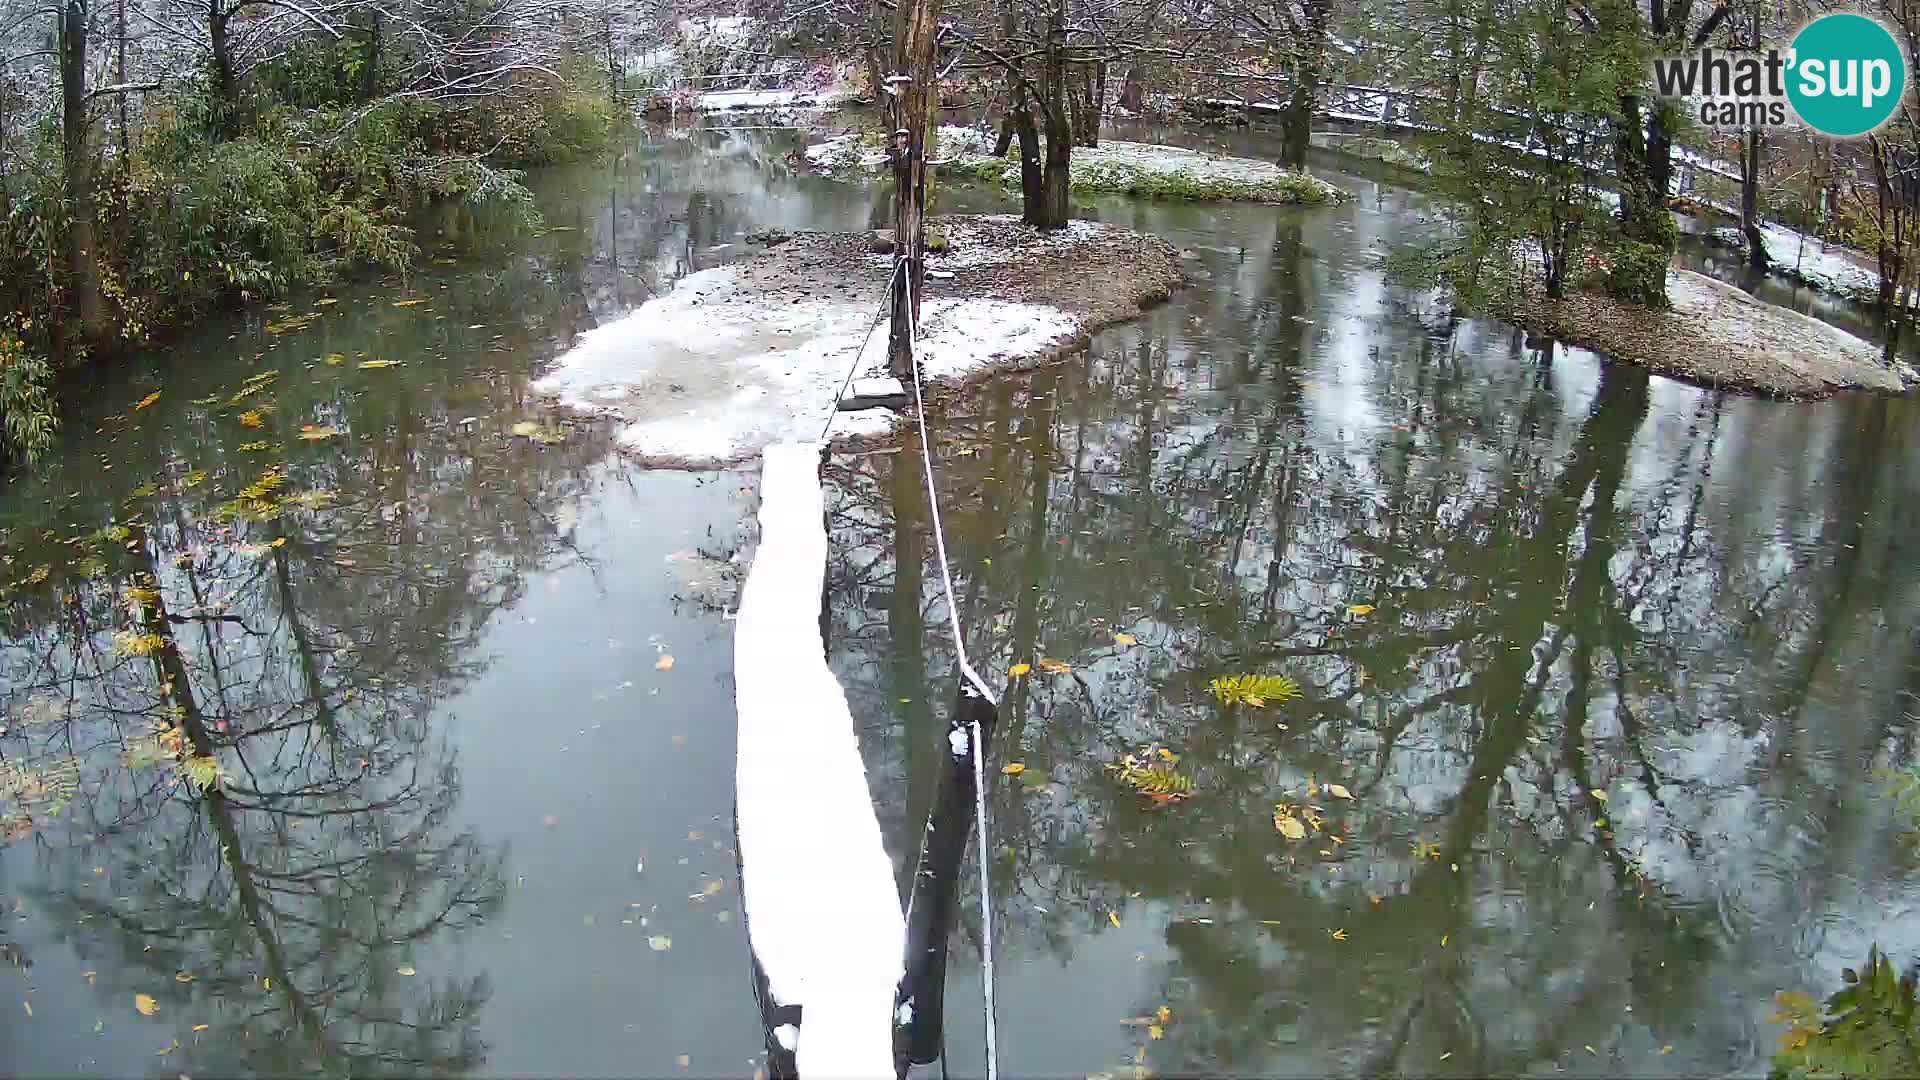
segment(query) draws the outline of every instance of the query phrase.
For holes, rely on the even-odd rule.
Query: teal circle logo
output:
[[[1817,17],[1802,28],[1792,41],[1786,87],[1788,99],[1798,116],[1816,132],[1841,139],[1872,133],[1893,115],[1907,89],[1908,69],[1905,55],[1889,29],[1875,19],[1853,13],[1835,13]]]

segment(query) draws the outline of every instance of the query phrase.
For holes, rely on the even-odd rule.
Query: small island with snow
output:
[[[820,439],[848,378],[885,375],[887,334],[873,332],[884,311],[893,259],[874,250],[885,234],[807,232],[772,236],[766,252],[691,275],[622,318],[586,333],[533,388],[575,411],[612,417],[622,425],[618,442],[635,458],[655,466],[705,468],[741,463],[774,442]],[[1088,342],[1096,330],[1137,316],[1144,307],[1166,298],[1182,280],[1177,249],[1162,239],[1110,225],[1080,220],[1056,231],[1035,230],[1011,216],[955,216],[930,219],[944,235],[943,249],[929,252],[921,325],[921,360],[928,380],[957,386],[998,371],[1028,369]],[[842,414],[831,425],[842,439],[890,435],[896,423],[892,413],[868,411]]]

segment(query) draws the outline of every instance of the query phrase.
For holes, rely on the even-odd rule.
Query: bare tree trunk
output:
[[[1044,203],[1041,143],[1031,104],[1024,87],[1016,89],[1016,102],[1012,117],[1019,140],[1021,160],[1021,182],[1023,222],[1039,228],[1045,224],[1042,212]]]
[[[1135,62],[1129,65],[1122,85],[1117,104],[1121,107],[1137,115],[1144,110],[1144,85],[1140,63]]]
[[[1016,135],[1016,126],[1011,110],[1002,119],[992,153],[992,157],[1003,159],[1009,152]]]
[[[890,98],[894,131],[892,148],[895,208],[893,299],[889,341],[889,372],[903,381],[915,377],[912,347],[913,325],[917,323],[923,294],[925,242],[923,223],[927,193],[926,159],[939,100],[933,50],[940,0],[905,0],[897,10],[895,70],[911,81],[898,84]]]
[[[1057,0],[1055,11],[1050,15],[1041,98],[1038,104],[1045,129],[1045,152],[1040,205],[1037,214],[1029,213],[1026,218],[1040,229],[1064,228],[1070,217],[1070,168],[1073,140],[1066,104],[1066,75],[1064,13]]]
[[[383,28],[382,14],[376,7],[370,10],[370,19],[367,32],[368,46],[361,82],[362,102],[370,103],[377,99],[381,91],[380,68],[382,62]]]
[[[1747,244],[1749,265],[1754,271],[1765,272],[1768,268],[1768,257],[1760,224],[1758,196],[1762,138],[1759,128],[1750,128],[1746,134],[1742,156],[1742,229]]]
[[[237,119],[237,80],[229,32],[232,11],[216,0],[209,7],[209,40],[213,63],[214,97],[213,135],[222,142],[232,137]]]
[[[106,336],[96,262],[93,164],[90,151],[85,67],[88,29],[87,0],[65,0],[60,11],[58,46],[62,104],[62,143],[65,198],[71,219],[66,234],[66,269],[75,312],[83,338],[90,343]]]
[[[1327,48],[1328,24],[1331,14],[1331,0],[1309,0],[1304,5],[1304,19],[1296,45],[1296,58],[1292,91],[1285,117],[1281,166],[1299,171],[1305,169],[1318,91],[1324,70]]]

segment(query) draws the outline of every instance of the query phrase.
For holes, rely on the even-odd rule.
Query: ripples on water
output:
[[[1913,954],[1915,884],[1869,770],[1912,761],[1916,575],[1911,406],[1877,398],[1789,406],[1705,393],[1475,321],[1451,323],[1383,281],[1374,257],[1423,213],[1417,195],[1346,176],[1358,200],[1326,211],[1095,201],[1089,213],[1162,234],[1193,253],[1194,288],[1061,364],[960,398],[938,422],[940,482],[971,653],[998,669],[1036,664],[1010,687],[996,754],[1026,768],[994,785],[1002,1059],[1009,1073],[1684,1073],[1765,1070],[1775,989],[1823,990],[1874,941]],[[82,405],[51,468],[7,489],[1,755],[49,781],[9,802],[0,884],[5,1069],[21,1072],[751,1073],[760,1041],[733,904],[729,601],[754,477],[635,473],[590,423],[549,444],[511,433],[534,416],[527,377],[580,330],[618,316],[758,226],[860,228],[873,212],[868,193],[785,174],[781,136],[758,132],[640,141],[621,163],[544,177],[547,236],[501,238],[454,214],[428,228],[481,249],[474,261],[428,264],[403,309],[391,284],[212,325]],[[854,705],[889,846],[906,874],[930,797],[953,669],[913,456],[836,455],[831,480],[830,655]],[[978,1067],[976,927],[962,927],[949,997],[954,1068]],[[1105,767],[1151,743],[1175,753],[1194,797],[1154,808]],[[1209,680],[1254,671],[1295,678],[1301,698],[1265,709],[1216,703]],[[216,761],[223,779],[203,793],[154,754],[156,724]],[[1274,804],[1323,807],[1321,830],[1289,843],[1273,827]],[[230,395],[268,369],[261,428],[243,427]],[[233,499],[277,467],[267,511],[234,515]],[[946,209],[1003,209],[998,194],[946,189]],[[272,335],[263,322],[310,311],[313,323]]]

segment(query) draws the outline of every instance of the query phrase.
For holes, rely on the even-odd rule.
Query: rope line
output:
[[[912,276],[907,272],[908,258],[897,257],[887,283],[886,301],[856,352],[820,435],[823,443],[844,395],[878,326],[891,310],[895,281],[904,275],[909,332],[909,355],[917,426],[921,441],[923,472],[927,487],[929,512],[950,628],[960,671],[975,692],[990,704],[998,707],[998,697],[974,668],[967,656],[950,569],[938,499],[919,359],[919,332]],[[998,1080],[997,1035],[989,858],[989,844],[983,733],[977,719],[969,722],[968,743],[973,761],[982,937],[986,1080]]]
[[[999,701],[968,661],[958,617],[958,606],[953,587],[939,509],[932,460],[932,448],[926,421],[919,355],[919,339],[912,274],[905,275],[906,307],[909,323],[910,361],[930,516],[941,572],[951,631],[960,670],[983,698],[996,707]],[[970,720],[969,745],[973,762],[982,938],[986,1080],[998,1080],[991,896],[989,885],[989,841],[985,790],[984,743],[978,719]],[[905,258],[895,262],[904,268]]]

